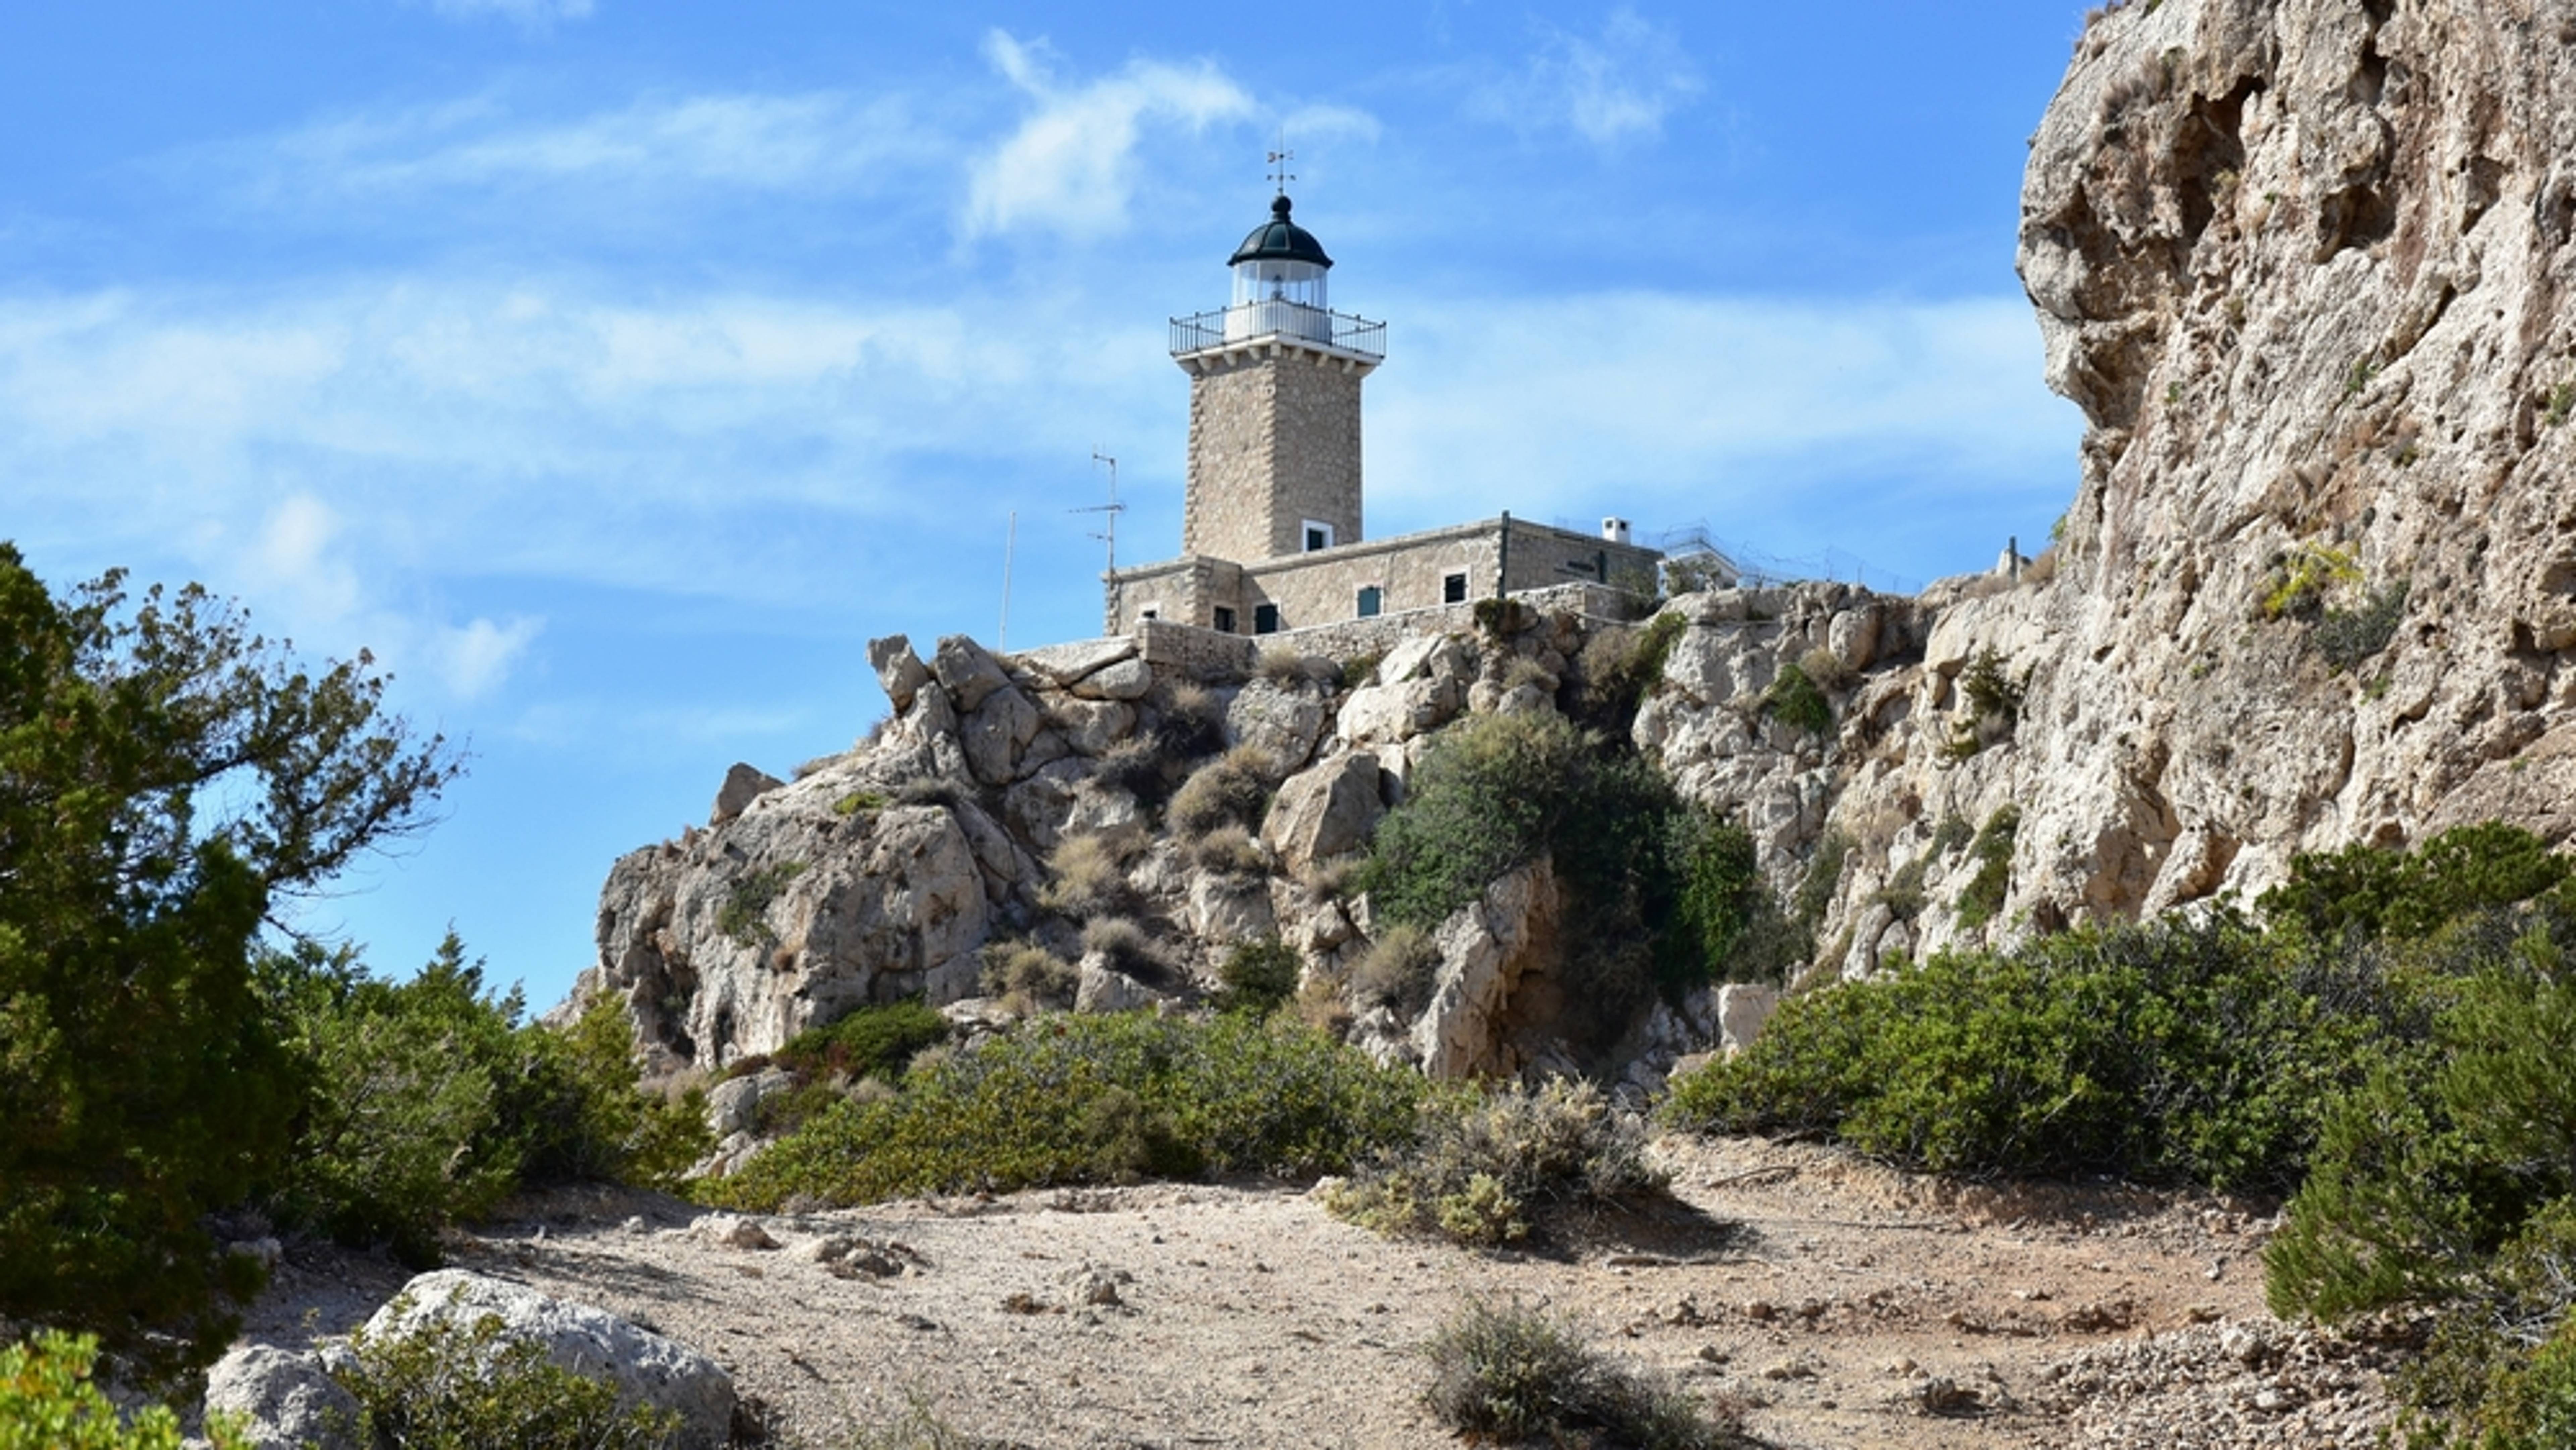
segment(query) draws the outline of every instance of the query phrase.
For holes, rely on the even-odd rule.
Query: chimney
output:
[[[1631,544],[1631,521],[1616,517],[1604,517],[1601,526],[1601,536],[1604,540],[1624,545]]]

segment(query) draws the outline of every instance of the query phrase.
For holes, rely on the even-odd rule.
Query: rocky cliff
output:
[[[2292,853],[2357,841],[2404,844],[2449,824],[2502,816],[2562,840],[2576,822],[2576,678],[2566,667],[2576,640],[2576,327],[2563,308],[2576,264],[2576,12],[2563,5],[2375,0],[2169,0],[2118,7],[2092,24],[2031,144],[2019,260],[2046,339],[2049,384],[2085,410],[2080,485],[2042,582],[1977,598],[1926,599],[1938,617],[1917,699],[1939,705],[1987,649],[2018,696],[2009,737],[1971,756],[1928,730],[1892,736],[1858,769],[1835,814],[1862,847],[1842,919],[1871,947],[1866,896],[1921,855],[1942,816],[2019,808],[2004,920],[2041,925],[2153,911],[2276,880]],[[1962,934],[1950,900],[1934,892],[1919,936],[1938,943]]]
[[[2018,260],[2047,342],[2048,382],[2086,412],[2079,484],[2053,549],[2025,571],[1946,581],[1909,600],[1833,586],[1691,595],[1663,606],[1672,644],[1631,731],[1688,796],[1745,822],[1775,893],[1810,913],[1816,971],[1869,972],[1905,955],[2261,890],[2303,849],[2409,842],[2451,824],[2500,816],[2564,840],[2576,821],[2576,493],[2576,325],[2561,313],[2576,257],[2576,10],[2497,0],[2145,0],[2096,17],[2032,143]],[[995,986],[992,941],[1024,941],[1065,962],[1088,1005],[1195,997],[1236,943],[1277,937],[1327,990],[1345,982],[1373,935],[1367,902],[1338,889],[1341,871],[1439,728],[1463,713],[1563,708],[1641,625],[1544,610],[1497,632],[1426,616],[1410,636],[1340,640],[1316,660],[1158,659],[1123,639],[1002,658],[952,638],[927,662],[893,639],[873,658],[896,714],[877,738],[784,784],[738,767],[708,827],[622,860],[605,891],[593,988],[625,995],[668,1061],[715,1067],[862,1001],[921,989],[947,1001]],[[1515,875],[1438,932],[1439,980],[1419,1018],[1348,1001],[1357,1038],[1440,1071],[1513,1071],[1562,1061],[1518,999],[1546,977],[1555,887],[1543,870]],[[1164,801],[1227,752],[1252,808],[1232,834],[1171,830]],[[1652,1067],[1715,1031],[1715,1003],[1699,998],[1640,1022],[1629,1045]],[[1781,708],[1791,666],[1824,713]],[[1135,923],[1144,943],[1082,928],[1110,913]]]

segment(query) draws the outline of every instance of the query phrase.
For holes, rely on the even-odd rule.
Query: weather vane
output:
[[[1279,194],[1285,196],[1285,184],[1298,178],[1284,168],[1293,158],[1294,152],[1285,147],[1283,127],[1279,138],[1279,147],[1266,152],[1266,161],[1270,169],[1269,176]]]

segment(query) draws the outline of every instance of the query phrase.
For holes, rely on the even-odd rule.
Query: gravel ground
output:
[[[1913,1178],[1825,1149],[1749,1141],[1673,1139],[1658,1146],[1675,1173],[1675,1203],[1569,1225],[1549,1250],[1498,1254],[1379,1237],[1331,1218],[1302,1184],[1146,1185],[735,1219],[660,1196],[582,1189],[525,1201],[517,1217],[452,1246],[455,1263],[614,1310],[710,1353],[797,1438],[827,1448],[918,1397],[953,1427],[1006,1444],[1036,1447],[1418,1447],[1447,1439],[1418,1402],[1428,1375],[1420,1346],[1466,1297],[1514,1297],[1570,1316],[1607,1352],[1669,1375],[1696,1396],[1748,1405],[1750,1429],[1779,1447],[2293,1447],[2367,1445],[2388,1414],[2372,1352],[2274,1321],[2263,1308],[2259,1251],[2266,1222],[2241,1205],[2106,1185],[1985,1188]],[[401,1286],[403,1272],[375,1260],[297,1250],[254,1320],[252,1336],[287,1343],[348,1328]]]

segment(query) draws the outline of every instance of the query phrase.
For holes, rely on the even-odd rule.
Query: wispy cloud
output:
[[[1471,96],[1472,113],[1529,132],[1564,130],[1597,147],[1608,147],[1660,135],[1666,116],[1701,92],[1698,70],[1673,29],[1649,21],[1623,6],[1610,13],[1597,34],[1589,37],[1543,25],[1536,51],[1516,74],[1480,87]]]
[[[997,29],[987,39],[986,54],[998,72],[1037,104],[1013,133],[974,165],[963,227],[969,237],[1036,227],[1083,238],[1122,231],[1136,183],[1135,156],[1148,121],[1194,129],[1251,115],[1252,97],[1209,62],[1183,66],[1138,59],[1114,75],[1078,86],[1062,86],[1052,76],[1045,42],[1025,43]]]
[[[333,206],[478,193],[516,194],[573,185],[633,190],[710,189],[817,194],[848,190],[891,174],[956,164],[955,145],[915,120],[908,98],[898,95],[863,98],[838,91],[794,94],[712,94],[640,100],[622,107],[567,119],[524,118],[496,97],[481,96],[393,112],[337,117],[289,133],[196,147],[172,159],[171,170],[233,176],[237,190],[264,204],[307,202]]]
[[[559,21],[588,18],[594,11],[594,0],[430,0],[430,7],[438,14],[453,18],[500,17],[531,28],[542,28]]]

